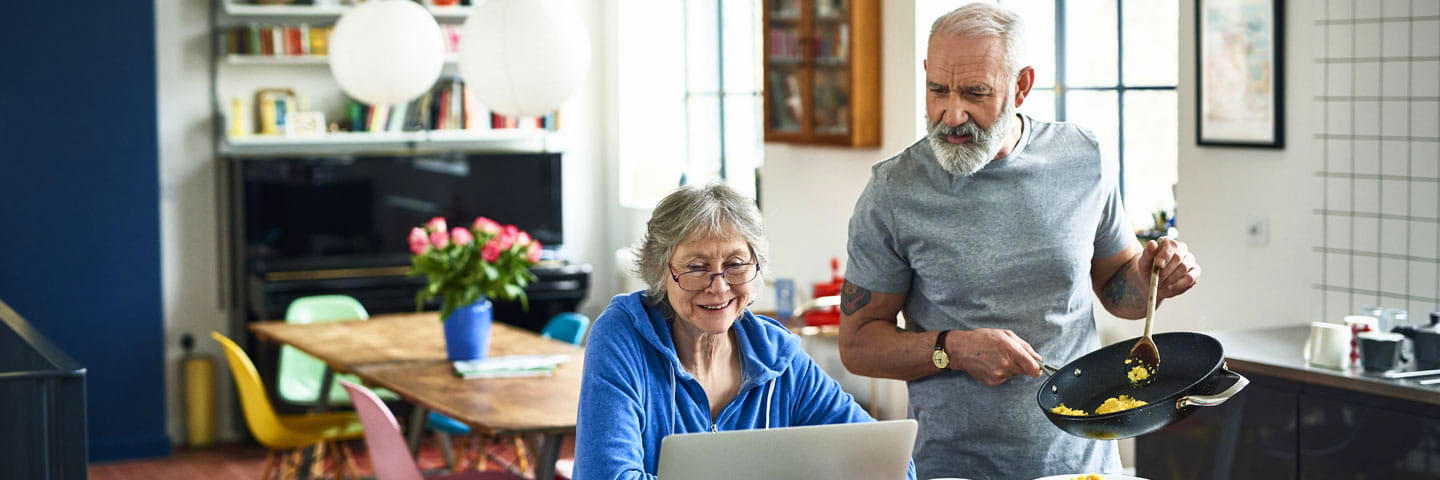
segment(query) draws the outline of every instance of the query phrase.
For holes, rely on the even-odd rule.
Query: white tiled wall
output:
[[[1323,95],[1301,101],[1315,101],[1322,114],[1316,136],[1324,145],[1312,165],[1324,194],[1315,209],[1324,223],[1315,250],[1322,252],[1322,273],[1316,286],[1322,293],[1326,318],[1337,318],[1369,304],[1409,310],[1411,323],[1419,323],[1428,312],[1440,309],[1440,147],[1440,50],[1440,0],[1325,0],[1325,14],[1314,28],[1323,47],[1313,60],[1320,67]]]

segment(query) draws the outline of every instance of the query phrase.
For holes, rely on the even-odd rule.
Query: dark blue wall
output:
[[[133,0],[121,2],[11,1],[0,18],[0,297],[55,343],[87,368],[89,450],[91,461],[169,455],[165,411],[160,233],[154,2]]]

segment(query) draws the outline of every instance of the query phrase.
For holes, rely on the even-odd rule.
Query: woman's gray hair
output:
[[[647,295],[654,304],[660,306],[667,319],[674,317],[667,300],[666,282],[672,281],[669,261],[676,247],[684,242],[710,235],[724,237],[732,231],[737,233],[746,241],[763,276],[768,265],[768,249],[761,215],[754,201],[723,183],[713,182],[702,186],[692,185],[682,187],[669,194],[657,204],[647,225],[643,240],[636,250],[635,274],[648,284]]]
[[[1024,57],[1024,25],[1019,15],[997,5],[986,3],[971,3],[953,10],[937,18],[932,24],[928,40],[932,41],[937,34],[955,36],[999,37],[1004,45],[1004,61],[1012,77],[1018,77]]]

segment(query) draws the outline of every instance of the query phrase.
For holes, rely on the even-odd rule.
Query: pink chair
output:
[[[365,440],[375,475],[377,480],[524,480],[526,478],[502,471],[467,471],[427,477],[423,475],[411,456],[397,421],[391,412],[375,393],[365,387],[340,379],[341,384],[349,394],[365,432]]]

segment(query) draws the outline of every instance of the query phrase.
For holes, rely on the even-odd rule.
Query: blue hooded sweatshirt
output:
[[[696,379],[682,368],[675,350],[669,325],[658,308],[649,306],[644,290],[616,296],[595,322],[586,345],[573,473],[576,480],[655,479],[662,438],[672,434],[875,421],[800,349],[799,338],[773,319],[746,312],[732,325],[741,359],[743,376],[739,392],[712,421],[708,398]],[[906,478],[915,479],[913,461]]]

